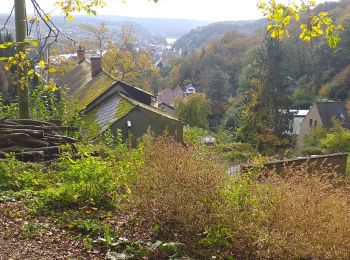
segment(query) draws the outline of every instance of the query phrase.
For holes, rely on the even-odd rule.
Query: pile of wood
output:
[[[47,122],[22,119],[4,119],[0,119],[0,159],[6,158],[7,154],[13,154],[18,159],[23,161],[40,162],[46,162],[55,160],[59,158],[61,153],[61,145],[70,144],[74,153],[77,151],[74,145],[76,139],[62,135],[62,132],[69,131],[77,131],[77,128],[71,127],[64,127]]]

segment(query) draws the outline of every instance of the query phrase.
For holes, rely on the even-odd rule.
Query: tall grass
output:
[[[298,170],[292,168],[286,169],[284,174],[278,175],[271,172],[268,176],[252,173],[230,178],[217,164],[215,160],[196,147],[186,148],[168,139],[162,138],[145,148],[144,165],[132,185],[134,202],[141,218],[157,228],[157,238],[165,240],[177,240],[188,244],[191,254],[204,259],[214,254],[222,258],[233,256],[237,258],[272,259],[348,259],[350,255],[350,186],[345,179],[323,172],[309,174],[305,167]]]
[[[350,259],[350,187],[347,181],[339,177],[326,173],[308,174],[307,171],[302,169],[301,172],[294,172],[293,169],[285,169],[289,177],[274,176],[270,177],[269,182],[279,194],[279,200],[274,206],[270,213],[270,221],[261,227],[261,234],[257,242],[259,246],[259,256],[265,258],[277,258],[286,257],[294,259]]]

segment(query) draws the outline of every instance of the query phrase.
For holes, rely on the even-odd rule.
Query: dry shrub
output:
[[[146,220],[159,228],[159,235],[164,239],[177,239],[177,241],[190,241],[197,238],[198,234],[204,231],[205,227],[210,225],[214,222],[216,205],[220,196],[220,190],[223,185],[224,174],[216,165],[213,158],[201,152],[200,148],[195,147],[187,148],[175,142],[172,138],[160,137],[154,143],[145,146],[144,157],[144,164],[140,173],[136,178],[132,188],[137,208],[141,213],[140,215]]]
[[[344,177],[328,174],[326,170],[310,173],[309,167],[289,167],[279,174],[273,173],[266,174],[250,173],[235,177],[227,177],[213,159],[197,147],[186,148],[170,139],[163,137],[146,146],[144,152],[144,164],[141,171],[135,178],[132,188],[134,202],[143,220],[157,228],[159,238],[163,240],[173,240],[186,243],[186,252],[198,259],[207,259],[214,254],[223,259],[233,256],[238,259],[350,259],[350,185]]]
[[[270,213],[270,220],[264,225],[260,227],[259,236],[257,243],[259,248],[258,253],[259,258],[286,259],[350,259],[350,194],[349,185],[343,177],[337,177],[333,174],[327,174],[323,172],[317,172],[310,175],[306,167],[302,167],[298,173],[293,168],[285,169],[284,176],[278,175],[270,176],[268,181],[279,194],[279,198],[273,209]]]

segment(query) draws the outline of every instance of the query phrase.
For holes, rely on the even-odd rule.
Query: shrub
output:
[[[220,227],[220,234],[223,239],[222,241],[218,240],[214,245],[218,245],[218,242],[226,241],[220,257],[232,255],[240,259],[246,259],[257,258],[257,242],[260,236],[259,232],[263,226],[269,223],[271,210],[278,201],[278,194],[272,185],[266,182],[259,181],[259,174],[253,172],[227,179],[225,187],[222,191],[223,198],[218,211],[218,215],[216,227]],[[208,237],[204,240],[213,242],[212,234],[208,232]],[[214,251],[216,248],[212,246],[211,250]]]
[[[158,228],[159,234],[165,239],[172,239],[176,238],[182,241],[188,241],[197,238],[199,233],[204,231],[205,227],[213,224],[215,217],[216,209],[216,205],[220,197],[220,190],[223,185],[223,180],[224,176],[222,172],[216,165],[212,158],[202,153],[200,149],[196,147],[192,147],[188,149],[170,138],[161,137],[156,140],[154,144],[146,145],[144,153],[144,163],[132,186],[133,196],[136,207],[141,213],[142,218]]]
[[[81,147],[81,159],[75,161],[71,160],[69,156],[61,159],[61,161],[54,165],[51,169],[53,173],[52,179],[53,185],[42,191],[39,205],[47,209],[73,208],[86,206],[97,207],[115,207],[121,198],[125,198],[130,192],[128,184],[135,174],[137,170],[142,164],[142,160],[143,150],[142,145],[139,149],[127,150],[125,145],[120,145],[113,149],[109,147],[100,145],[96,146],[89,145]],[[99,157],[92,156],[86,151],[93,151],[99,155]],[[123,155],[118,153],[123,151]]]
[[[316,148],[314,154],[318,154],[315,152],[323,150],[328,153],[346,152],[350,151],[350,131],[344,128],[339,120],[332,118],[332,126],[330,129],[326,129],[318,127],[315,128],[311,134],[311,135],[307,136],[305,140],[308,147],[305,151],[302,151],[304,154],[312,152],[312,147]]]
[[[260,258],[279,259],[349,259],[350,255],[350,225],[349,221],[350,213],[350,185],[340,177],[320,173],[308,174],[306,169],[297,174],[293,168],[285,170],[288,176],[283,177],[279,176],[270,177],[269,182],[279,194],[279,199],[269,214],[270,219],[266,224],[260,228],[258,242],[258,254]]]
[[[229,159],[231,162],[238,163],[244,162],[248,160],[251,157],[257,154],[257,153],[253,147],[249,144],[241,143],[221,143],[216,145],[216,149],[219,155],[221,155],[225,158]]]
[[[56,167],[56,184],[42,192],[45,205],[50,208],[58,208],[83,206],[90,202],[95,204],[98,206],[111,206],[113,199],[114,187],[115,189],[114,176],[110,162],[104,162],[94,157],[88,156],[75,162],[69,160],[69,158],[63,159]]]
[[[6,117],[10,117],[17,118],[18,116],[19,106],[18,108],[18,103],[14,103],[4,104],[2,100],[2,98],[0,95],[0,118]]]
[[[185,127],[184,130],[184,141],[186,144],[187,145],[193,145],[200,144],[203,138],[209,135],[210,135],[210,133],[209,131],[202,128],[192,127]]]
[[[49,184],[48,175],[42,168],[40,164],[34,164],[24,163],[17,160],[13,157],[10,157],[5,160],[0,160],[0,191],[10,191],[33,190],[37,190],[41,189],[45,187]]]
[[[324,138],[320,140],[321,144],[321,146],[331,153],[342,152],[349,152],[350,150],[350,131],[342,127],[341,122],[337,121],[338,120],[333,120],[332,123],[333,125],[331,130]]]
[[[100,236],[105,243],[113,244],[117,236],[111,226],[98,217],[104,208],[111,207],[128,202],[131,210],[136,209],[139,214],[136,221],[133,216],[130,224],[140,225],[135,233],[144,228],[142,223],[152,227],[157,238],[165,242],[173,241],[182,243],[165,243],[158,247],[168,254],[181,254],[185,243],[185,253],[198,259],[206,259],[214,255],[221,259],[228,259],[232,257],[239,259],[350,259],[350,183],[346,178],[333,175],[324,170],[310,174],[307,167],[288,168],[278,175],[272,172],[262,174],[257,167],[254,171],[233,177],[226,175],[205,148],[194,145],[187,148],[166,137],[161,137],[154,140],[149,136],[139,148],[130,150],[126,146],[116,148],[103,146],[105,150],[98,150],[100,158],[89,156],[83,148],[82,159],[73,161],[67,157],[47,169],[35,164],[26,164],[11,158],[0,162],[0,190],[45,189],[39,193],[41,205],[48,209],[75,208],[67,211],[80,216],[80,210],[84,210],[84,218],[78,217],[70,223],[69,228],[77,231],[87,237],[87,242]],[[39,230],[37,225],[24,226],[24,232],[29,236]],[[243,145],[233,144],[238,148],[250,148]],[[232,151],[230,147],[223,146],[223,151]],[[264,158],[256,157],[255,161],[262,162]],[[134,211],[127,211],[126,214],[133,215]],[[35,201],[35,196],[30,196],[31,200]]]
[[[321,148],[316,146],[317,147],[310,146],[306,146],[305,148],[304,146],[301,152],[301,155],[305,156],[314,155],[321,155],[326,151]]]

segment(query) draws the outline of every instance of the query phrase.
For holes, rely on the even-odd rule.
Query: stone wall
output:
[[[346,175],[346,170],[348,153],[339,153],[337,154],[333,154],[316,156],[299,158],[294,159],[277,161],[266,163],[264,165],[264,170],[269,171],[275,171],[278,173],[282,173],[285,168],[293,168],[297,170],[302,167],[307,169],[308,172],[327,171],[330,173],[333,172],[337,173],[341,175]],[[241,172],[246,172],[254,166],[252,165],[245,165],[241,167]]]

